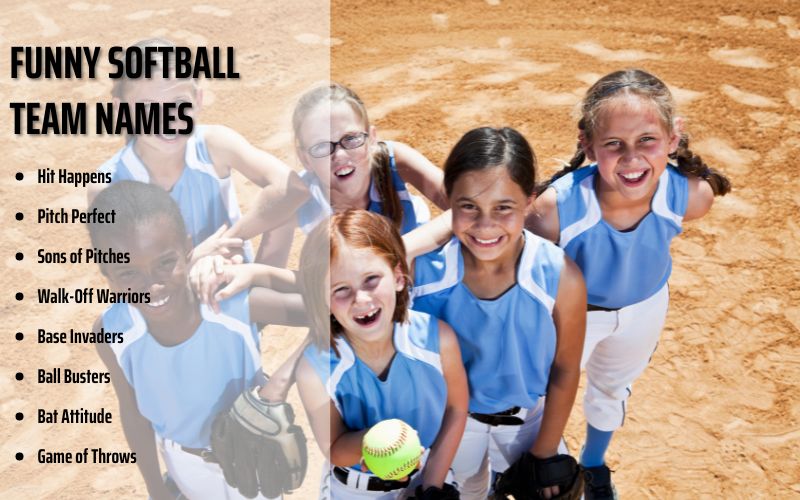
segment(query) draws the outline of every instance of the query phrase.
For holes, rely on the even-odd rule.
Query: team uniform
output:
[[[169,192],[179,207],[194,247],[216,232],[224,223],[230,227],[242,217],[231,176],[219,178],[210,157],[204,135],[207,127],[200,125],[187,141],[185,155],[185,166],[178,180]],[[150,183],[150,175],[146,167],[134,150],[135,139],[128,143],[110,159],[101,166],[98,171],[111,173],[111,183],[123,180],[131,180]],[[250,243],[246,241],[245,250],[246,260],[252,261],[253,255]]]
[[[385,141],[389,153],[390,167],[393,186],[399,197],[403,211],[401,234],[409,232],[430,220],[430,212],[425,202],[420,197],[410,194],[405,183],[397,171],[393,145],[392,141]],[[303,170],[299,175],[308,187],[311,197],[298,211],[298,225],[307,235],[320,222],[329,217],[334,213],[329,201],[329,194],[318,177],[310,171]],[[375,184],[371,181],[369,189],[369,197],[370,201],[367,210],[383,215],[383,203]]]
[[[138,310],[130,304],[116,303],[103,312],[103,326],[106,330],[123,332],[123,343],[110,344],[122,372],[134,391],[138,410],[152,425],[158,446],[169,475],[187,498],[244,499],[237,490],[227,485],[220,467],[215,463],[206,462],[203,457],[209,450],[211,425],[217,414],[228,409],[242,391],[264,382],[261,366],[258,334],[249,317],[249,292],[242,292],[220,303],[221,313],[215,313],[206,305],[201,306],[202,321],[191,337],[176,346],[163,346],[150,334],[145,320]]]
[[[552,317],[559,280],[564,264],[564,252],[553,244],[529,232],[523,231],[524,246],[519,260],[516,283],[499,297],[490,300],[477,298],[463,282],[464,263],[459,240],[455,237],[443,247],[416,259],[412,308],[437,316],[452,326],[457,335],[469,383],[470,399],[466,429],[452,466],[454,474],[463,498],[486,498],[489,482],[488,460],[493,471],[503,472],[533,445],[540,427],[551,366],[555,356],[557,336]]]
[[[381,421],[394,418],[403,420],[418,432],[421,444],[427,449],[432,446],[439,432],[445,411],[447,392],[440,356],[438,320],[424,313],[409,311],[409,322],[394,324],[393,341],[396,352],[385,379],[380,378],[360,359],[342,336],[337,337],[335,342],[339,355],[332,350],[321,351],[314,345],[307,347],[304,355],[324,384],[331,400],[347,428],[351,430],[367,429]],[[393,491],[374,490],[381,481],[372,474],[361,472],[358,463],[348,467],[327,467],[322,483],[321,498],[373,498],[386,499],[403,498],[412,493],[417,484],[421,484],[421,473],[417,472],[409,484],[396,484]]]
[[[585,394],[584,409],[588,423],[600,431],[613,431],[623,424],[627,399],[630,395],[632,382],[644,371],[656,346],[665,320],[668,303],[668,280],[672,265],[669,249],[671,239],[680,233],[688,199],[688,179],[670,164],[661,175],[651,203],[651,210],[634,229],[627,231],[616,230],[604,221],[594,187],[598,168],[593,165],[571,172],[555,181],[552,185],[556,192],[560,227],[560,245],[582,270],[586,282],[589,308],[585,343],[581,365],[587,372],[587,386]]]

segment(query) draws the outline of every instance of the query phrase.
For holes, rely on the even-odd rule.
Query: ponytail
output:
[[[689,139],[686,134],[682,134],[676,152],[670,155],[670,158],[677,161],[678,170],[685,175],[691,175],[702,178],[708,182],[712,189],[714,196],[722,196],[730,192],[731,187],[729,179],[720,172],[707,166],[703,161],[699,155],[695,155],[689,148]]]
[[[391,167],[391,160],[388,147],[384,142],[378,142],[377,151],[373,152],[370,169],[373,181],[380,196],[382,204],[382,211],[384,216],[391,220],[394,225],[398,230],[402,230],[403,218],[404,217],[403,208],[399,196],[393,185],[393,177]]]
[[[548,187],[558,179],[575,170],[582,166],[586,159],[586,155],[580,142],[578,142],[573,156],[568,162],[564,164],[561,170],[556,173],[548,180],[538,185],[535,192],[537,196],[541,195]],[[581,119],[578,124],[579,130],[584,131],[585,125],[585,120]]]

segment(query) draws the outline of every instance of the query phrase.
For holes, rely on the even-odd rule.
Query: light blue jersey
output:
[[[666,283],[671,273],[672,263],[669,249],[672,238],[680,233],[688,199],[688,180],[674,166],[668,166],[659,178],[657,188],[651,203],[651,210],[632,231],[618,231],[604,221],[595,190],[597,167],[592,165],[569,173],[555,181],[552,186],[556,190],[560,229],[560,245],[581,269],[586,282],[589,304],[615,309],[643,301],[659,291]]]
[[[457,334],[470,388],[469,412],[492,414],[514,407],[533,408],[540,397],[545,395],[556,347],[556,332],[552,314],[564,259],[563,251],[551,243],[529,232],[523,231],[525,241],[518,265],[516,284],[496,299],[488,300],[476,298],[463,282],[464,264],[460,242],[455,237],[442,248],[417,258],[415,262],[414,287],[412,291],[413,308],[434,315],[451,325]]]
[[[329,201],[329,194],[317,176],[311,172],[305,170],[300,173],[301,179],[305,182],[312,197],[298,210],[298,226],[307,234],[320,222],[334,214]],[[420,197],[410,194],[405,183],[397,171],[392,141],[385,141],[389,153],[392,181],[395,190],[398,194],[403,210],[403,218],[401,234],[409,232],[430,220],[430,212],[424,201]],[[367,210],[383,215],[383,203],[375,184],[371,181],[369,191],[370,201]]]
[[[185,166],[180,177],[169,192],[179,207],[194,246],[199,244],[214,233],[224,224],[231,226],[240,218],[241,214],[231,176],[224,178],[218,177],[208,152],[204,136],[207,127],[198,126],[186,143]],[[134,151],[135,138],[101,166],[98,171],[111,173],[111,183],[123,180],[132,180],[149,183],[150,175],[144,164]],[[252,250],[248,248],[248,258],[252,261]]]
[[[249,317],[248,292],[242,292],[220,303],[221,311],[218,315],[205,305],[201,306],[202,321],[192,336],[178,345],[167,347],[160,344],[148,331],[147,325],[139,310],[129,304],[118,303],[111,306],[103,313],[103,326],[106,330],[123,332],[123,343],[110,344],[123,373],[134,391],[139,412],[149,421],[158,435],[190,448],[204,448],[210,445],[210,428],[214,418],[219,412],[227,410],[242,391],[261,382],[261,366],[258,334]]]
[[[434,442],[441,426],[447,399],[447,389],[443,374],[439,349],[439,331],[437,319],[425,314],[409,310],[409,322],[395,324],[393,339],[396,353],[390,365],[385,380],[381,379],[360,359],[342,336],[336,337],[337,356],[332,349],[322,352],[314,345],[308,347],[304,354],[323,382],[330,397],[348,429],[355,431],[369,428],[383,420],[396,418],[404,421],[418,431],[421,444],[428,449]]]

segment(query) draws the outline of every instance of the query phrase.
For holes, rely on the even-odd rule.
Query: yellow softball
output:
[[[364,435],[362,442],[362,454],[365,463],[371,472],[382,479],[389,480],[401,479],[407,476],[418,466],[423,450],[421,446],[417,432],[404,421],[397,419],[383,420],[375,425]]]

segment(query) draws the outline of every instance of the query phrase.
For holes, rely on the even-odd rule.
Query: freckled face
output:
[[[582,142],[589,159],[597,162],[600,179],[600,190],[614,191],[630,200],[636,200],[652,196],[657,186],[658,179],[665,169],[668,161],[668,155],[677,148],[679,136],[676,131],[667,130],[653,103],[635,96],[623,96],[609,102],[601,115],[592,140]]]
[[[396,303],[396,293],[404,288],[405,282],[399,270],[393,270],[384,258],[367,249],[355,249],[342,244],[331,264],[330,283],[330,305],[331,313],[343,328],[346,334],[367,341],[379,340],[392,333],[392,324]]]
[[[534,198],[527,196],[519,185],[511,179],[505,166],[498,166],[488,169],[464,173],[455,181],[450,197],[451,205],[453,209],[453,232],[460,241],[478,260],[491,261],[502,259],[513,259],[524,227],[525,216]]]

